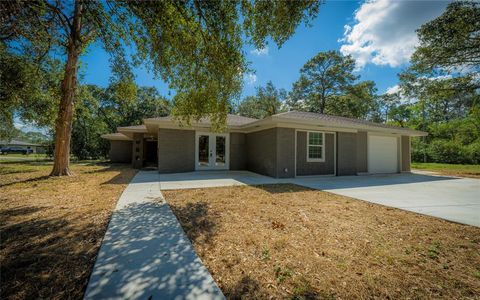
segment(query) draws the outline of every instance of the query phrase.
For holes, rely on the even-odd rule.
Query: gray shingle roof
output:
[[[105,134],[101,135],[101,138],[109,140],[131,140],[131,138],[121,133],[107,133],[109,134]]]
[[[227,126],[232,127],[238,127],[242,129],[246,129],[252,126],[258,127],[262,124],[273,122],[289,122],[302,124],[348,128],[346,129],[354,129],[378,131],[386,131],[391,130],[395,132],[412,136],[418,136],[427,135],[427,133],[421,131],[378,123],[363,120],[330,115],[310,112],[292,111],[280,113],[261,120],[230,114],[227,115]],[[165,117],[161,117],[146,119],[144,120],[145,124],[159,122],[175,122],[174,118],[170,116]],[[192,124],[209,125],[211,124],[208,118],[201,118],[198,122],[192,121]]]
[[[12,140],[9,141],[5,140],[0,141],[0,145],[8,145],[25,146],[41,146],[41,145],[29,142],[12,139]]]
[[[250,118],[237,115],[229,114],[227,116],[227,126],[240,126],[248,124],[258,120],[259,119]],[[174,117],[168,116],[164,117],[160,117],[149,119],[147,120],[152,120],[152,121],[156,120],[161,121],[172,121]],[[209,125],[211,123],[210,122],[209,118],[203,118],[198,121],[199,122],[192,121],[192,123],[196,123],[205,125]]]
[[[362,126],[374,128],[391,129],[400,130],[408,132],[418,131],[412,129],[395,126],[379,123],[372,122],[364,120],[323,114],[310,112],[292,111],[283,113],[277,114],[271,117],[277,118],[294,120],[303,121],[322,121],[328,123],[341,125],[346,126]]]
[[[143,125],[136,125],[130,126],[118,127],[118,130],[125,130],[130,131],[134,130],[132,131],[141,130],[145,131],[147,130],[146,126],[142,124]]]

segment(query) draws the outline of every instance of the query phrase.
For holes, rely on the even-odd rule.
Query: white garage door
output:
[[[368,135],[368,169],[369,173],[396,173],[398,169],[397,141],[397,137]]]

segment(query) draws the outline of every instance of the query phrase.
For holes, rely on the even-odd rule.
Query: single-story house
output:
[[[44,154],[46,153],[46,147],[42,145],[21,140],[12,139],[10,140],[6,140],[0,141],[0,148],[16,148],[26,150],[31,150],[31,153]]]
[[[273,115],[263,119],[255,119],[234,115],[227,115],[227,130],[221,133],[211,132],[209,119],[204,119],[193,123],[188,127],[183,126],[170,117],[146,118],[143,125],[119,127],[117,133],[108,134],[101,136],[111,142],[110,159],[115,162],[131,162],[134,169],[153,165],[161,173],[188,172],[198,170],[246,170],[277,178],[314,175],[349,175],[406,172],[410,171],[410,138],[416,136],[426,136],[425,132],[355,119],[308,112],[292,111]]]

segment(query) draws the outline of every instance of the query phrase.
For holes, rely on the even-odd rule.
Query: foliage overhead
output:
[[[257,0],[215,1],[190,0],[184,1],[119,1],[48,0],[37,1],[9,0],[0,2],[0,39],[8,52],[30,57],[39,65],[47,57],[59,55],[65,59],[65,69],[60,88],[60,98],[55,131],[55,158],[52,175],[69,175],[69,156],[72,125],[77,94],[78,68],[81,57],[90,44],[99,43],[110,54],[114,63],[113,70],[129,80],[119,83],[126,95],[133,95],[130,65],[146,64],[176,92],[173,114],[187,120],[209,116],[215,130],[221,129],[225,124],[230,101],[239,94],[242,83],[242,74],[248,70],[242,47],[245,40],[261,48],[270,38],[280,46],[301,22],[306,22],[317,15],[320,2],[311,0],[297,1],[277,1],[269,2]],[[135,50],[128,60],[125,54],[131,49]]]
[[[295,29],[300,23],[309,21],[317,15],[320,3],[316,1],[195,1],[113,1],[109,2],[85,1],[82,16],[83,25],[77,34],[80,54],[92,43],[100,42],[108,53],[114,57],[113,62],[122,62],[123,72],[128,72],[129,60],[125,58],[125,48],[135,46],[132,62],[138,64],[148,61],[153,62],[147,65],[176,91],[175,107],[173,112],[179,116],[199,118],[208,114],[221,125],[225,118],[229,101],[239,93],[242,82],[242,74],[247,71],[247,65],[241,49],[244,42],[241,36],[246,36],[246,41],[259,48],[263,47],[269,38],[280,46],[293,34]],[[75,1],[9,1],[1,3],[2,23],[0,30],[0,38],[10,51],[16,51],[40,59],[54,52],[65,55],[70,35]]]
[[[417,31],[420,44],[412,56],[412,64],[415,69],[424,71],[433,70],[438,68],[450,70],[463,69],[476,72],[480,72],[480,3],[477,1],[454,1],[448,5],[446,11],[439,17],[421,26]]]
[[[14,126],[14,117],[20,116],[23,121],[31,123],[41,127],[49,127],[53,125],[56,116],[59,97],[59,91],[58,87],[62,74],[63,74],[58,60],[45,60],[42,64],[38,65],[33,62],[29,59],[6,51],[5,47],[2,43],[0,46],[0,76],[1,80],[0,89],[0,139],[10,139],[15,133]]]
[[[240,115],[248,117],[260,119],[282,112],[283,107],[282,106],[287,94],[285,90],[276,88],[270,80],[265,87],[256,87],[256,96],[251,96],[245,97],[239,105],[237,111]]]
[[[411,61],[411,66],[399,75],[400,83],[400,90],[397,96],[398,100],[391,104],[389,108],[389,122],[396,124],[401,124],[429,132],[429,137],[413,141],[413,160],[455,163],[480,163],[480,75],[480,5],[473,1],[456,1],[449,4],[445,12],[437,18],[425,24],[417,31],[420,43],[413,55]]]

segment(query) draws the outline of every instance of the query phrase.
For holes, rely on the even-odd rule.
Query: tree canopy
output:
[[[113,57],[112,62],[122,62],[122,67],[114,71],[120,72],[130,79],[129,65],[146,64],[176,92],[172,113],[186,119],[209,116],[217,129],[224,127],[230,101],[239,94],[242,82],[242,74],[248,70],[242,47],[245,42],[260,48],[270,39],[279,45],[291,36],[298,25],[316,16],[320,5],[320,1],[240,1],[108,1],[56,0],[32,1],[13,0],[0,2],[1,21],[0,38],[7,52],[33,58],[31,62],[38,66],[55,53],[63,57],[64,71],[60,87],[60,95],[55,133],[55,160],[52,175],[69,175],[69,156],[72,122],[75,109],[79,60],[87,47],[97,41]],[[126,49],[136,49],[130,59],[125,58]]]
[[[278,113],[282,111],[283,107],[282,106],[287,94],[285,90],[276,88],[270,80],[265,87],[256,87],[256,96],[249,96],[245,97],[239,105],[237,111],[240,115],[253,118],[261,119]]]
[[[306,63],[300,71],[300,79],[294,83],[292,97],[296,100],[303,100],[312,112],[317,112],[324,113],[327,103],[334,97],[342,94],[346,88],[352,84],[358,78],[353,73],[355,66],[355,62],[351,56],[343,56],[339,51],[329,51],[325,52],[320,52]]]
[[[362,118],[372,117],[371,111],[376,109],[376,100],[375,96],[376,90],[375,83],[371,81],[358,82],[359,76],[354,74],[355,62],[350,55],[345,56],[337,51],[328,51],[326,52],[320,52],[306,63],[300,70],[300,78],[294,83],[287,102],[293,109],[338,115],[347,117]]]
[[[415,70],[431,71],[437,68],[447,69],[452,71],[456,69],[467,68],[467,71],[480,72],[480,3],[476,1],[454,1],[448,5],[446,11],[439,17],[421,26],[417,31],[420,43],[412,57],[412,64]]]
[[[400,83],[400,89],[397,96],[398,100],[392,103],[389,110],[389,122],[428,131],[429,136],[420,140],[415,140],[413,146],[413,159],[455,163],[480,163],[480,105],[480,73],[480,5],[473,1],[456,1],[449,4],[445,12],[437,18],[423,25],[417,30],[419,41],[419,45],[413,54],[411,60],[411,65],[399,75]]]

